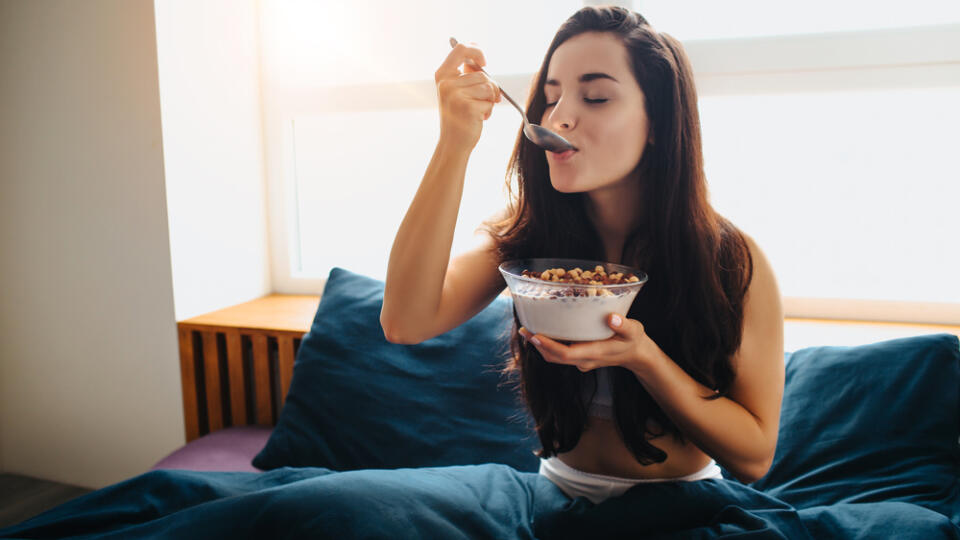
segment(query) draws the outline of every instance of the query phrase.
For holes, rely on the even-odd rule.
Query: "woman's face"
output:
[[[650,136],[643,92],[634,78],[625,46],[611,33],[587,32],[568,39],[556,49],[549,63],[544,91],[547,105],[540,123],[564,137],[579,150],[561,155],[546,151],[552,185],[558,191],[567,193],[585,192],[612,185],[625,179],[638,164]]]

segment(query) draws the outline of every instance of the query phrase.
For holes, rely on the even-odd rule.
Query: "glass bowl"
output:
[[[637,294],[649,277],[643,272],[631,267],[600,261],[577,259],[545,258],[530,258],[503,262],[499,267],[511,293],[520,323],[531,332],[562,341],[591,341],[611,338],[615,333],[607,324],[607,318],[612,312],[625,317]],[[607,274],[618,273],[635,275],[640,281],[619,284],[597,285],[547,281],[522,275],[522,271],[541,272],[548,269],[559,268],[569,271],[576,268],[593,271],[596,266],[603,266]]]

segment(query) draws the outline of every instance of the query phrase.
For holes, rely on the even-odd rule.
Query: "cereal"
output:
[[[541,280],[546,282],[583,285],[586,287],[565,287],[543,290],[539,295],[553,298],[564,297],[579,297],[616,296],[616,293],[608,289],[597,288],[601,286],[625,284],[639,281],[639,278],[632,274],[624,274],[620,272],[608,274],[602,265],[596,265],[593,270],[583,270],[578,267],[568,270],[561,268],[550,268],[539,272],[527,270],[523,270],[521,276]]]
[[[608,274],[605,270],[603,266],[598,265],[592,270],[583,271],[581,268],[575,268],[568,271],[562,268],[558,268],[548,269],[541,272],[535,272],[528,270],[522,271],[522,276],[554,282],[583,284],[604,285],[620,284],[640,281],[634,274],[627,274],[625,277],[621,272]]]

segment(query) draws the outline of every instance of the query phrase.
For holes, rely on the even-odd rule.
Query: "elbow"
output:
[[[409,337],[403,334],[383,328],[384,332],[384,336],[387,341],[393,344],[410,345],[415,345],[421,342],[420,341]]]
[[[743,463],[741,467],[738,467],[736,471],[731,470],[739,481],[746,484],[751,484],[761,479],[768,473],[773,461],[774,455],[774,450],[772,449],[762,456],[747,463]]]
[[[758,481],[766,475],[769,470],[772,463],[772,455],[771,458],[758,463],[751,464],[737,473],[737,479],[746,484],[751,484]]]
[[[766,476],[770,469],[774,460],[778,438],[778,424],[776,424],[771,433],[767,432],[762,438],[762,442],[758,443],[758,452],[748,459],[745,459],[737,470],[730,469],[737,479],[746,484],[753,484]]]
[[[396,324],[384,316],[384,312],[381,310],[380,321],[380,325],[386,340],[391,343],[395,344],[412,345],[418,344],[422,341],[407,333]]]

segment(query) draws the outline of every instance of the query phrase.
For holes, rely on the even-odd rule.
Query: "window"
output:
[[[728,0],[721,2],[706,0],[635,0],[632,6],[657,28],[683,40],[719,39],[858,31],[960,23],[960,3],[940,0],[914,0],[908,3],[901,0],[807,0],[800,2],[757,0]]]
[[[579,0],[494,1],[479,5],[436,0],[412,2],[319,2],[286,0],[261,4],[265,122],[271,214],[272,267],[277,291],[316,290],[333,265],[383,278],[393,237],[426,168],[440,132],[432,75],[449,51],[448,37],[482,46],[490,73],[518,100],[524,99],[528,83],[558,26],[583,3]],[[519,115],[505,104],[496,107],[470,160],[453,249],[455,253],[468,245],[478,224],[504,205],[504,179],[508,158],[521,123]],[[376,222],[356,222],[366,216]]]
[[[775,266],[789,315],[960,322],[960,290],[950,278],[960,274],[960,250],[952,249],[960,180],[952,153],[960,144],[956,128],[960,120],[960,7],[946,3],[804,3],[796,10],[767,8],[768,2],[713,3],[703,1],[647,0],[632,2],[656,27],[683,39],[694,66],[699,93],[706,168],[715,207],[759,241]],[[441,2],[271,2],[262,4],[264,98],[275,288],[287,292],[314,290],[334,265],[383,279],[394,235],[426,169],[439,133],[433,73],[447,53],[449,36],[476,42],[485,50],[488,71],[521,101],[555,31],[583,2],[536,2],[494,2],[480,12],[464,4]],[[495,108],[469,164],[453,250],[465,249],[479,223],[504,205],[504,174],[520,125],[519,115],[505,102]]]
[[[955,153],[960,143],[956,126],[960,125],[960,87],[744,96],[739,95],[709,96],[701,100],[705,165],[715,207],[754,237],[772,260],[785,295],[798,297],[960,303],[960,286],[953,285],[960,272],[960,250],[951,249],[957,226],[958,178]]]
[[[334,264],[382,279],[386,276],[387,260],[395,234],[417,189],[434,149],[438,135],[438,112],[433,108],[364,112],[336,113],[298,117],[294,122],[296,177],[300,220],[299,249],[303,274],[323,277]],[[470,158],[452,251],[460,251],[470,244],[475,227],[505,206],[504,186],[507,160],[518,132],[519,113],[498,106],[485,125],[482,137]],[[336,148],[335,152],[315,151],[319,148]]]

